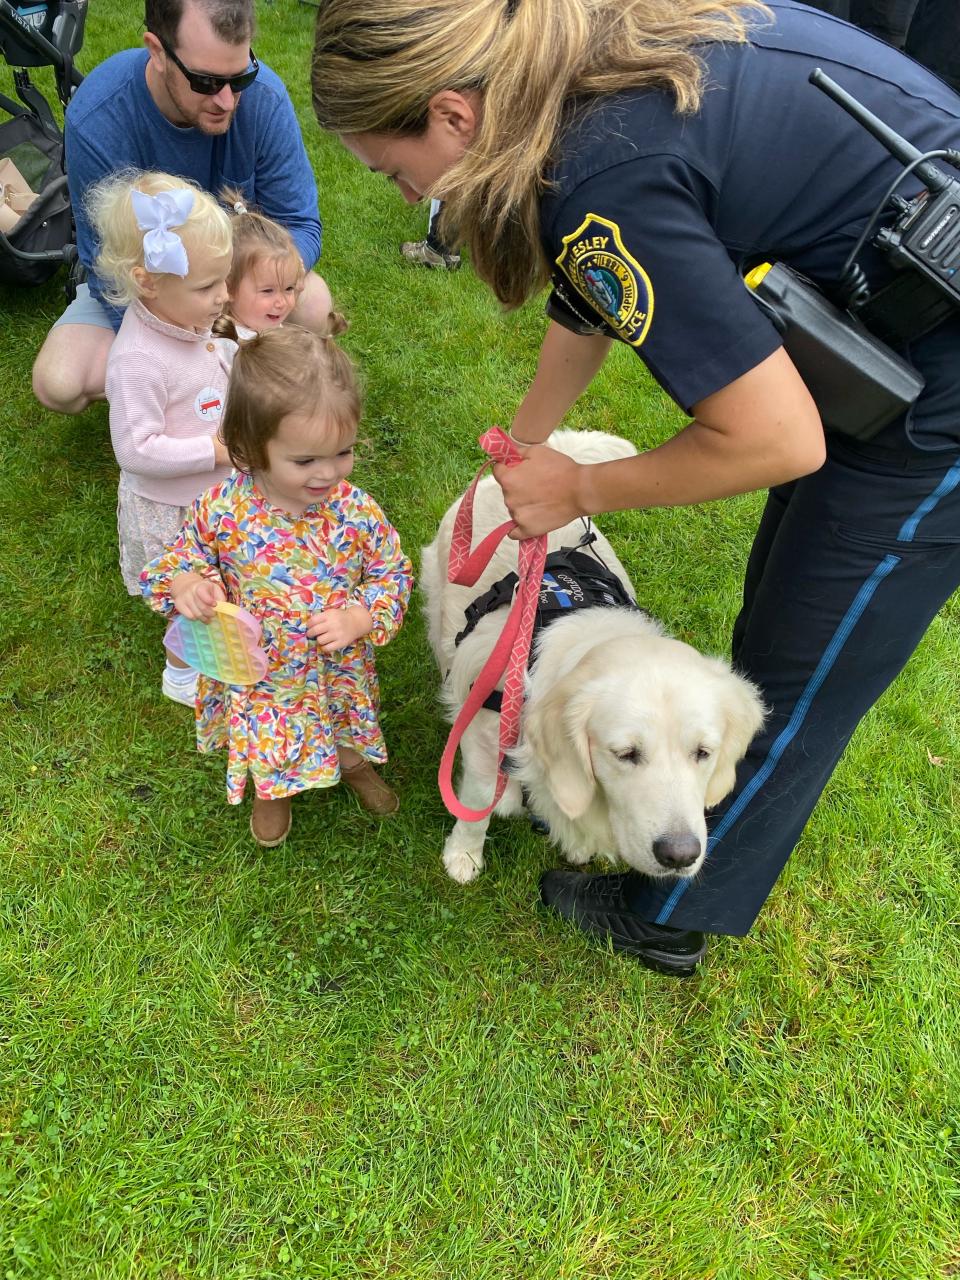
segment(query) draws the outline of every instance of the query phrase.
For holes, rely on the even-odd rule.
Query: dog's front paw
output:
[[[467,884],[474,880],[483,868],[484,864],[482,845],[478,847],[462,837],[456,829],[448,836],[443,853],[443,864],[449,876],[459,884]]]
[[[579,846],[573,849],[565,847],[561,850],[564,858],[569,863],[576,866],[581,866],[590,862],[594,856],[594,852],[592,849]]]

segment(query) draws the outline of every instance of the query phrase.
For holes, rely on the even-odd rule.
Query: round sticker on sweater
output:
[[[211,387],[205,387],[198,393],[194,403],[194,410],[198,418],[206,422],[219,420],[222,412],[223,403],[222,394],[218,389]]]

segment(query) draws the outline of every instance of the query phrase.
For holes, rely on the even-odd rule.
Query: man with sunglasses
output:
[[[146,0],[144,49],[124,50],[90,71],[75,94],[66,113],[65,140],[68,179],[76,219],[79,256],[89,279],[51,330],[34,364],[34,391],[41,403],[58,412],[77,413],[103,395],[106,358],[123,314],[105,303],[92,266],[98,249],[83,203],[87,189],[109,173],[126,168],[167,171],[189,178],[217,196],[225,186],[241,190],[246,200],[289,229],[307,269],[306,287],[291,318],[307,327],[320,327],[331,309],[330,293],[323,279],[311,270],[320,253],[321,233],[316,186],[294,110],[281,79],[253,54],[254,0]]]

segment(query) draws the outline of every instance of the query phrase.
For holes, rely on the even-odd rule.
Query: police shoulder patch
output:
[[[625,247],[617,223],[589,212],[576,231],[563,238],[563,249],[556,261],[573,286],[601,315],[607,324],[632,346],[641,346],[648,332],[654,311],[653,287],[646,273]]]

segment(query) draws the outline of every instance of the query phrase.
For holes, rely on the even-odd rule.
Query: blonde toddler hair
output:
[[[279,277],[281,264],[293,259],[298,269],[296,286],[298,295],[303,289],[306,275],[301,256],[293,239],[288,230],[256,209],[248,209],[241,192],[231,189],[221,191],[221,200],[231,211],[233,256],[227,284],[232,296],[239,282],[260,262],[275,263]],[[228,303],[227,313],[232,314]]]
[[[126,306],[141,295],[134,274],[135,269],[144,267],[143,246],[144,232],[138,226],[130,194],[134,189],[152,196],[168,191],[190,189],[195,195],[193,208],[185,223],[172,229],[182,240],[189,260],[198,249],[207,249],[216,254],[228,254],[231,249],[232,237],[230,219],[214,198],[195,183],[166,173],[127,169],[111,174],[88,192],[85,203],[87,211],[100,243],[99,253],[93,266],[104,285],[104,298],[116,306]]]

